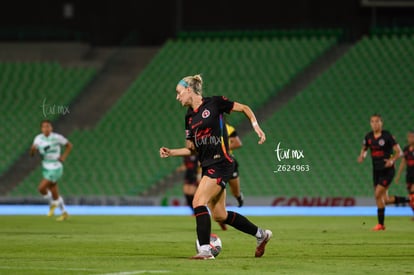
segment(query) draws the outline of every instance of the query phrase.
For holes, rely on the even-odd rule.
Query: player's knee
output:
[[[227,218],[227,216],[222,214],[218,214],[213,215],[214,222],[215,221],[221,223],[225,222]]]
[[[204,201],[196,198],[193,198],[193,200],[192,204],[193,208],[195,208],[201,206],[206,206],[207,204],[206,202],[202,202]]]
[[[39,186],[38,189],[39,193],[43,195],[45,195],[47,192],[45,187],[43,186]]]

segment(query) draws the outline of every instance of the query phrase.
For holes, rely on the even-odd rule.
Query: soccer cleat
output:
[[[54,212],[57,206],[58,205],[52,204],[51,203],[48,214],[46,215],[49,217],[50,217],[54,216]]]
[[[56,219],[56,221],[66,221],[64,220],[68,219],[69,215],[67,212],[63,212],[61,216]]]
[[[257,245],[255,253],[255,257],[261,257],[264,255],[265,251],[265,247],[266,245],[272,237],[272,231],[268,230],[261,230],[262,232],[262,236],[261,238],[257,238]]]
[[[227,225],[226,224],[222,222],[218,222],[219,225],[223,231],[226,231],[227,229]]]
[[[216,258],[212,255],[211,251],[202,251],[200,252],[196,255],[191,257],[190,259],[197,260],[213,260]]]
[[[242,207],[244,204],[244,197],[243,192],[242,194],[241,192],[239,197],[237,197],[238,205],[238,207]]]
[[[378,224],[376,226],[372,228],[372,231],[382,231],[380,230],[384,231],[386,229],[384,225]]]

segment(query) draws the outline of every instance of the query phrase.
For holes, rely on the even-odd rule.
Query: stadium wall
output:
[[[277,207],[292,206],[319,207],[323,206],[328,207],[341,207],[364,206],[374,206],[375,202],[373,198],[369,197],[300,197],[276,196],[256,197],[245,197],[245,206],[272,206]],[[69,205],[85,205],[108,206],[182,206],[186,205],[185,198],[173,196],[168,197],[162,196],[145,197],[139,196],[65,196],[65,202]],[[40,196],[34,196],[32,197],[0,197],[0,205],[14,205],[18,204],[31,205],[44,205],[46,201]],[[227,202],[229,206],[236,206],[237,202],[232,197],[228,196]]]
[[[348,38],[355,39],[368,32],[370,28],[376,25],[397,27],[414,25],[414,19],[412,15],[413,8],[376,8],[374,16],[373,8],[364,6],[357,0],[325,0],[261,1],[236,0],[224,1],[214,0],[206,2],[186,0],[162,1],[163,0],[143,1],[126,0],[122,1],[103,1],[99,2],[75,0],[71,1],[55,0],[31,1],[18,0],[4,2],[0,11],[0,40],[32,40],[69,39],[86,41],[95,45],[118,45],[133,33],[136,43],[142,45],[160,45],[168,38],[175,37],[177,33],[183,30],[237,29],[302,28],[343,28],[347,30]]]

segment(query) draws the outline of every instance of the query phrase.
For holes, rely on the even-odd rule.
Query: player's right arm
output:
[[[367,155],[368,146],[366,145],[368,144],[367,141],[367,137],[366,135],[363,141],[363,145],[361,149],[360,153],[357,159],[358,163],[362,163],[366,157]]]
[[[33,144],[30,149],[29,154],[30,156],[34,156],[37,151],[37,147]]]
[[[33,143],[30,149],[29,154],[30,156],[34,156],[38,150],[38,137],[37,135],[34,139]]]
[[[358,162],[361,163],[363,162],[366,157],[367,153],[367,149],[364,145],[361,149],[360,153],[357,159]]]
[[[400,177],[406,165],[406,161],[405,158],[402,158],[397,174],[395,180],[396,183],[398,184]]]
[[[195,154],[195,149],[194,144],[192,141],[188,140],[186,140],[186,147],[182,148],[172,149],[170,149],[166,147],[161,147],[160,150],[160,156],[161,158],[174,157],[182,157],[189,156]]]

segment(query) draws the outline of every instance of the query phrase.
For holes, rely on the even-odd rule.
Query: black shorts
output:
[[[374,187],[378,185],[380,185],[386,188],[388,188],[390,185],[394,177],[395,173],[395,169],[393,167],[391,168],[387,168],[379,170],[375,170],[373,171],[373,175]]]
[[[230,162],[226,160],[224,160],[224,161],[207,166],[202,168],[202,175],[205,176],[212,178],[217,180],[217,184],[221,186],[223,189],[226,187],[226,183],[231,179],[234,169],[234,161]]]
[[[184,182],[186,184],[193,185],[197,186],[198,185],[197,174],[198,173],[193,173],[192,171],[188,171],[185,173]]]
[[[239,177],[239,171],[238,169],[239,165],[236,159],[234,157],[233,159],[233,163],[234,163],[233,167],[233,171],[232,175],[230,179],[235,179]]]

